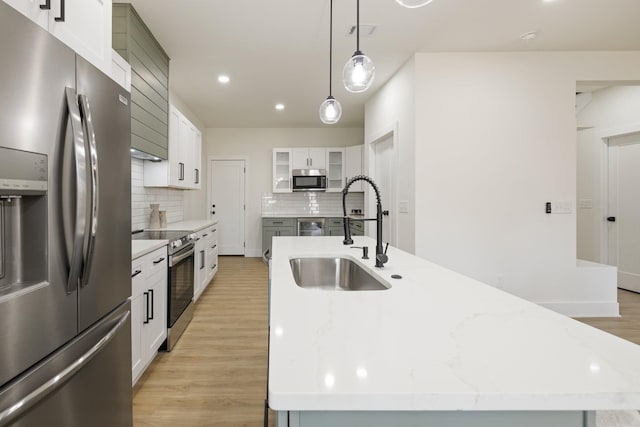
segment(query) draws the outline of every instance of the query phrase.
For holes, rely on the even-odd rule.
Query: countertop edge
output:
[[[132,261],[133,261],[147,254],[168,244],[168,240],[132,240]]]

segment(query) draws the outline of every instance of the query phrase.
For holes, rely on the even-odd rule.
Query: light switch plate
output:
[[[573,203],[570,201],[553,201],[552,204],[552,214],[571,214],[573,211]]]
[[[401,200],[399,203],[399,212],[402,213],[408,213],[409,211],[409,202],[406,200]]]
[[[580,199],[579,201],[579,205],[578,205],[580,209],[592,209],[593,207],[593,200],[591,199]]]

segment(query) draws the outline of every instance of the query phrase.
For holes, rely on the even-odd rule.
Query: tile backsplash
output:
[[[143,160],[132,158],[131,167],[132,230],[147,228],[149,227],[150,211],[150,203],[156,203],[160,204],[160,210],[167,210],[167,223],[182,221],[184,214],[184,193],[182,190],[166,188],[154,188],[144,187],[143,182],[144,175],[143,164]]]
[[[262,213],[267,215],[288,214],[331,216],[342,216],[342,192],[297,192],[295,193],[264,193],[262,197]],[[353,209],[357,209],[364,210],[364,193],[349,193],[347,196],[347,208],[348,214]]]

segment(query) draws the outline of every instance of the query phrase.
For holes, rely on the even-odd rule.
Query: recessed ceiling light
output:
[[[283,110],[284,110],[285,106],[284,104],[280,103],[279,103],[275,105],[275,109],[280,111]]]
[[[224,84],[225,84],[229,83],[230,79],[229,76],[225,75],[219,75],[218,78],[218,82]]]
[[[520,38],[523,40],[528,41],[532,40],[536,38],[538,34],[537,31],[530,31],[521,35]]]

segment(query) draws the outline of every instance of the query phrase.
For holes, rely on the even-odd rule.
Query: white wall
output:
[[[230,158],[236,156],[247,159],[246,192],[247,207],[246,252],[247,256],[260,256],[262,243],[261,226],[261,215],[262,197],[264,193],[272,193],[272,149],[282,147],[338,147],[363,144],[363,128],[357,128],[209,128],[206,133],[206,146],[203,159],[213,156]],[[202,196],[206,200],[206,191],[203,185]],[[204,170],[202,176],[208,176]]]
[[[415,250],[415,223],[416,219],[414,206],[415,202],[415,168],[416,164],[414,160],[415,150],[414,144],[415,140],[415,66],[412,58],[398,70],[396,74],[372,97],[365,107],[365,140],[366,146],[364,160],[366,174],[371,174],[374,162],[371,144],[390,131],[398,132],[394,136],[394,148],[396,153],[395,200],[397,216],[396,233],[398,247],[413,254]],[[409,213],[399,213],[398,205],[400,201],[408,201]],[[382,195],[383,208],[387,208],[384,204],[386,195]]]
[[[601,226],[604,219],[601,213],[603,198],[601,191],[602,174],[606,171],[602,169],[602,157],[603,141],[600,135],[607,134],[613,129],[636,125],[640,130],[640,86],[615,86],[593,92],[591,101],[580,113],[577,117],[578,124],[592,127],[578,132],[577,193],[578,200],[592,200],[592,209],[577,209],[577,246],[578,258],[598,262],[602,260],[600,251],[601,239]]]
[[[576,81],[623,80],[640,80],[640,52],[540,52],[535,53],[431,53],[415,54],[415,164],[400,167],[415,167],[415,253],[420,256],[487,283],[501,286],[510,292],[570,314],[586,314],[584,307],[609,314],[617,313],[615,286],[579,283],[585,273],[576,267],[576,213],[565,215],[547,215],[544,210],[546,201],[570,201],[576,206],[576,141],[575,96]],[[372,124],[366,123],[367,134]]]

